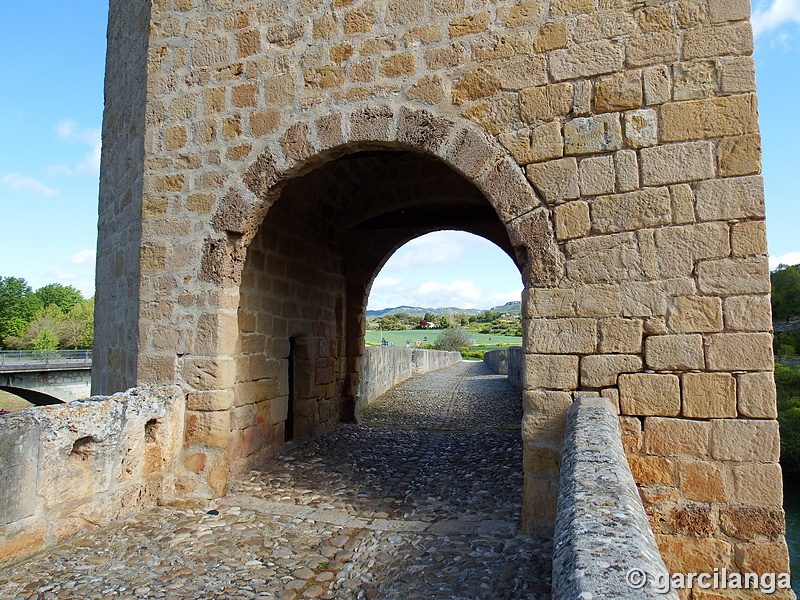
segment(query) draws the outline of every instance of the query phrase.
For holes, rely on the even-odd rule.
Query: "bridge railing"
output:
[[[92,350],[83,350],[0,350],[0,368],[5,367],[24,367],[34,365],[42,365],[72,363],[81,364],[91,363],[92,359]]]

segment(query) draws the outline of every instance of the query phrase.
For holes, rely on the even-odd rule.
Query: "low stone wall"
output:
[[[659,585],[667,571],[658,549],[623,449],[616,408],[608,399],[597,397],[579,397],[570,408],[563,450],[554,544],[553,575],[553,598],[559,600],[581,600],[587,598],[609,598],[677,600],[678,596],[673,590],[665,594]],[[644,586],[635,587],[642,581],[640,575],[648,578]]]
[[[523,376],[524,356],[521,346],[513,346],[508,348],[489,351],[485,353],[483,360],[498,374],[507,374],[509,385],[518,390],[522,390],[523,385],[522,380]]]
[[[65,404],[33,408],[0,417],[0,562],[7,563],[23,558],[46,546],[62,541],[82,532],[173,499],[175,486],[173,472],[182,447],[184,414],[184,393],[177,387],[161,387],[156,389],[135,388],[123,393]]]
[[[460,362],[462,358],[459,352],[451,352],[387,346],[371,346],[366,348],[365,354],[361,357],[360,379],[356,404],[356,411],[360,410],[381,395],[396,385],[414,376],[443,368]]]

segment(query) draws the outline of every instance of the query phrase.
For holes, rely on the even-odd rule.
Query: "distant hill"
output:
[[[371,318],[400,313],[405,313],[411,316],[416,316],[423,317],[427,312],[436,315],[441,315],[451,313],[457,314],[476,315],[483,313],[485,309],[466,309],[455,307],[439,307],[435,308],[427,307],[399,306],[397,307],[375,310],[367,310],[366,313],[367,318]],[[509,302],[501,306],[491,308],[490,310],[501,312],[519,313],[521,309],[521,302]]]

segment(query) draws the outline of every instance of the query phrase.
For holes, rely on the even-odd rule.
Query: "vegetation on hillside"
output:
[[[23,278],[0,276],[0,347],[8,349],[35,349],[39,350],[92,348],[93,339],[94,299],[85,299],[79,290],[73,287],[55,283],[47,285],[34,291]]]
[[[778,419],[780,424],[781,442],[781,463],[785,471],[794,475],[800,475],[800,367],[775,364],[775,376],[778,400]]]

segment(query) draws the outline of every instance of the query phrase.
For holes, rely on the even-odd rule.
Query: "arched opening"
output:
[[[0,386],[0,391],[5,392],[12,396],[8,401],[14,401],[14,406],[19,410],[30,407],[30,405],[37,406],[42,406],[63,404],[64,401],[51,395],[39,391],[11,386]],[[24,405],[29,402],[28,406]]]
[[[439,159],[406,150],[372,148],[344,155],[286,183],[249,244],[241,278],[238,315],[239,339],[234,356],[237,365],[231,428],[233,439],[228,451],[232,474],[238,473],[274,454],[289,439],[308,439],[330,430],[336,423],[354,421],[360,358],[364,351],[365,311],[373,280],[388,258],[403,244],[426,233],[447,229],[469,232],[492,242],[510,257],[516,257],[507,229],[482,191]]]

